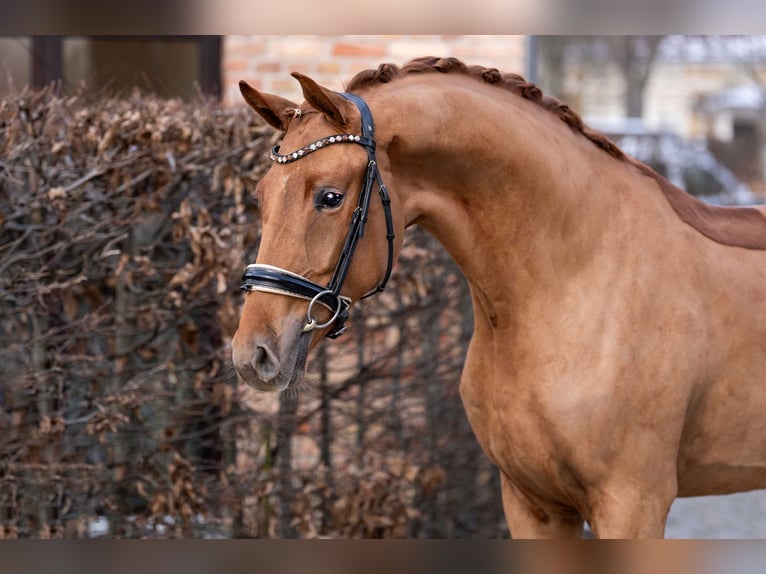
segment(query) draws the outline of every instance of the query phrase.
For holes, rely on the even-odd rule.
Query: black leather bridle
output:
[[[361,298],[365,298],[383,291],[391,275],[394,256],[394,233],[389,194],[382,182],[375,155],[374,125],[371,112],[362,98],[354,94],[342,93],[341,95],[356,105],[361,115],[362,135],[342,134],[325,137],[289,154],[283,155],[279,153],[279,146],[274,146],[269,157],[278,164],[290,163],[329,145],[340,143],[354,143],[362,146],[366,149],[368,160],[365,176],[342,250],[330,283],[326,286],[320,285],[300,275],[278,267],[262,264],[249,264],[242,278],[241,291],[260,291],[286,295],[308,300],[307,323],[302,329],[306,332],[334,325],[326,336],[335,339],[346,330],[345,322],[348,318],[351,299],[340,294],[358,242],[363,237],[368,215],[373,186],[376,182],[384,210],[388,245],[388,261],[384,278],[380,284]],[[324,323],[317,323],[312,315],[315,304],[321,304],[333,313],[332,318]]]

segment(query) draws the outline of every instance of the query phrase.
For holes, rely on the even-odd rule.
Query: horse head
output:
[[[256,263],[248,266],[242,283],[245,299],[239,326],[232,342],[234,366],[243,381],[259,390],[281,391],[295,386],[301,380],[308,352],[326,335],[334,338],[343,332],[351,304],[363,297],[381,290],[389,278],[395,255],[394,214],[379,166],[372,117],[365,102],[356,95],[338,93],[323,87],[302,74],[293,74],[300,84],[306,101],[300,105],[278,96],[259,92],[244,81],[239,84],[245,101],[270,125],[285,133],[281,144],[271,151],[272,166],[255,188],[262,216],[262,237]]]

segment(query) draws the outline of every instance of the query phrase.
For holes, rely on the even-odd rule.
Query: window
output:
[[[690,193],[696,196],[709,196],[719,194],[726,191],[725,187],[721,181],[713,174],[701,167],[694,165],[688,165],[683,167],[683,178],[686,190]]]

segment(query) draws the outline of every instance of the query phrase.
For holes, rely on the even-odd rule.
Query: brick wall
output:
[[[380,63],[391,62],[400,65],[415,57],[427,55],[457,57],[468,63],[495,67],[503,71],[525,74],[525,36],[468,36],[464,35],[442,36],[262,36],[235,36],[224,37],[222,71],[224,102],[230,105],[238,105],[242,102],[237,85],[239,79],[245,79],[256,88],[298,101],[303,100],[297,83],[289,74],[292,70],[305,73],[329,88],[341,90],[344,83],[360,70],[377,67]]]

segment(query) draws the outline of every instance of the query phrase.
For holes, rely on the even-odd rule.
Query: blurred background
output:
[[[240,312],[239,276],[258,250],[258,207],[250,191],[268,167],[267,151],[279,137],[241,104],[236,83],[243,78],[258,88],[300,101],[298,86],[288,72],[300,71],[337,90],[359,70],[424,55],[440,55],[522,74],[577,110],[588,122],[687,191],[713,203],[745,205],[766,200],[766,36],[4,36],[0,42],[0,537],[506,537],[496,472],[475,443],[460,405],[458,382],[472,321],[467,288],[460,274],[435,240],[412,229],[388,291],[358,307],[344,338],[319,346],[300,395],[262,396],[239,386],[230,365],[230,343]],[[676,501],[666,531],[670,537],[766,537],[766,496],[762,492]]]

